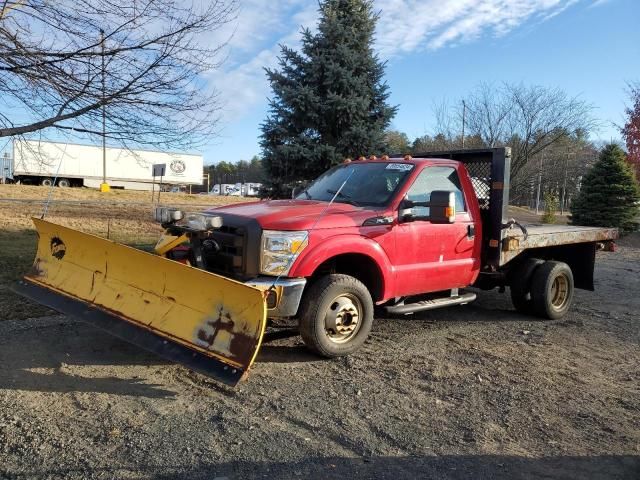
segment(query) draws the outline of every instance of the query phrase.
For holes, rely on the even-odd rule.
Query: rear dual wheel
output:
[[[571,269],[566,263],[554,261],[544,261],[536,259],[529,259],[513,273],[514,278],[510,286],[512,302],[517,311],[526,314],[533,314],[546,319],[557,319],[563,317],[571,307],[574,293],[574,282]]]
[[[299,319],[299,325],[300,333],[306,345],[312,350],[325,357],[336,357],[349,355],[359,349],[366,340],[371,330],[374,309],[372,297],[365,285],[354,277],[341,274],[330,274],[320,278],[308,288],[302,303]]]
[[[563,262],[547,261],[536,270],[532,278],[531,291],[531,298],[535,313],[542,318],[553,319],[557,319],[563,317],[570,308],[573,300],[574,290],[574,282],[572,272],[569,266]]]
[[[534,309],[532,304],[531,291],[531,282],[533,274],[538,267],[545,262],[541,259],[529,258],[519,265],[511,274],[512,277],[510,287],[510,292],[512,303],[518,312],[529,315],[534,313]]]
[[[69,179],[63,178],[57,181],[56,185],[59,187],[66,188],[71,187],[71,182]],[[54,179],[46,177],[47,178],[43,178],[40,182],[41,185],[46,187],[50,187],[54,185]]]

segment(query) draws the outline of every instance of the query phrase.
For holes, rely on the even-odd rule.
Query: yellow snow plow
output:
[[[266,326],[266,305],[263,292],[256,288],[152,254],[42,220],[33,219],[39,236],[36,258],[32,269],[15,288],[16,292],[44,305],[92,324],[141,347],[233,386],[245,375],[256,358]]]

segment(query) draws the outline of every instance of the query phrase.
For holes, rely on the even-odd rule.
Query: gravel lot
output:
[[[0,478],[229,478],[380,478],[639,479],[640,471],[640,237],[624,239],[618,252],[598,254],[596,293],[580,291],[571,314],[561,321],[540,322],[513,312],[507,295],[483,291],[474,304],[396,318],[377,318],[371,338],[362,351],[346,359],[327,361],[307,353],[298,337],[285,328],[272,330],[248,381],[232,390],[78,322],[60,316],[0,322]]]

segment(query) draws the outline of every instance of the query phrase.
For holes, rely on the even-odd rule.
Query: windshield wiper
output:
[[[343,199],[342,203],[346,203],[351,204],[355,206],[361,206],[356,201],[351,199],[349,195],[339,192],[335,190],[327,189],[326,192],[332,195],[336,195],[337,193],[337,197]]]

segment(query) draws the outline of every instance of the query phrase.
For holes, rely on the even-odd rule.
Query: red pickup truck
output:
[[[174,236],[187,232],[191,245],[168,251],[167,256],[267,291],[268,317],[296,317],[304,343],[318,354],[329,357],[351,354],[365,342],[373,323],[375,305],[393,314],[403,314],[474,301],[477,289],[509,288],[516,310],[550,320],[562,317],[572,305],[574,287],[592,290],[596,249],[613,250],[613,240],[618,237],[615,229],[563,226],[523,225],[508,219],[510,148],[425,153],[410,159],[401,158],[345,163],[329,170],[293,199],[254,202],[216,208],[190,218],[192,222],[173,222],[171,212],[157,210],[157,218]],[[474,285],[474,291],[461,290]]]

